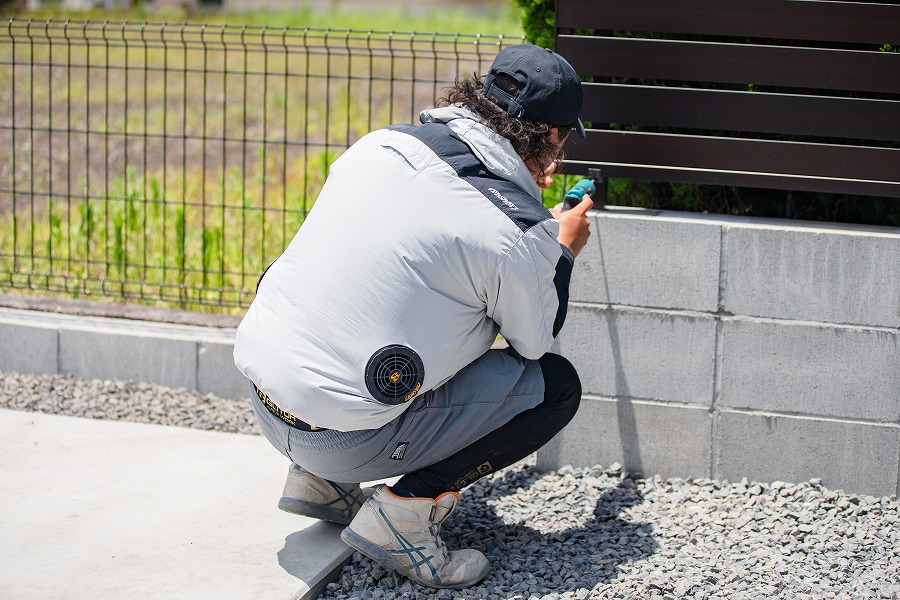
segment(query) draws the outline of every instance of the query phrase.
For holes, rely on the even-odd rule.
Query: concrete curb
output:
[[[230,327],[214,327],[91,316],[63,314],[0,307],[0,337],[4,342],[0,347],[0,370],[39,374],[65,374],[88,379],[127,379],[214,394],[224,398],[236,399],[247,397],[247,382],[234,366],[232,357],[235,329]]]

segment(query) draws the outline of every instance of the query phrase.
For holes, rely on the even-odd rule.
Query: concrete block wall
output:
[[[128,379],[214,394],[224,398],[249,398],[248,383],[234,366],[232,356],[235,333],[233,328],[196,326],[103,317],[83,316],[6,308],[0,308],[0,371],[13,371],[37,374],[66,374],[85,379]]]
[[[882,496],[900,495],[900,229],[816,224],[613,208],[593,214],[593,235],[575,264],[567,322],[556,349],[571,360],[581,373],[585,397],[575,420],[537,455],[540,468],[620,463],[626,471],[651,475],[799,482],[818,477],[830,488]]]

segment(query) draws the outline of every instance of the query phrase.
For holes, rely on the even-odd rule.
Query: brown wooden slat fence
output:
[[[556,49],[569,60],[580,75],[587,78],[583,119],[590,124],[587,141],[573,140],[568,149],[568,172],[614,177],[722,185],[790,189],[900,198],[900,51],[900,5],[809,0],[743,0],[724,2],[709,0],[557,0]]]

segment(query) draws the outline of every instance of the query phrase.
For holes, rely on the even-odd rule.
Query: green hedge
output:
[[[529,42],[546,48],[554,48],[555,26],[555,0],[513,0],[522,10],[522,24],[525,35]]]

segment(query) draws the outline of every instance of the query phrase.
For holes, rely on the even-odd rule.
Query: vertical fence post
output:
[[[166,33],[167,22],[163,22],[160,27],[159,33],[163,51],[162,70],[163,84],[162,107],[163,122],[162,133],[162,195],[160,202],[162,217],[162,259],[161,280],[159,289],[160,299],[164,298],[168,286],[169,272],[168,250],[169,246],[168,215],[169,211],[168,180],[168,103],[168,47]]]
[[[53,125],[53,91],[54,87],[53,80],[53,39],[49,32],[50,19],[45,22],[44,34],[48,47],[48,62],[47,71],[48,93],[47,106],[48,156],[48,161],[47,220],[47,242],[46,246],[48,266],[48,270],[44,278],[46,288],[50,281],[54,275],[54,262],[55,254],[53,246],[54,202],[54,186],[52,157],[54,156],[53,147],[54,130]]]
[[[30,200],[29,209],[30,213],[29,232],[30,237],[29,266],[27,280],[27,287],[32,288],[32,280],[35,270],[35,181],[34,157],[35,147],[34,131],[35,133],[34,88],[35,76],[34,78],[35,52],[34,42],[31,32],[32,19],[28,19],[26,29],[29,46],[29,73],[30,77],[29,88],[29,151],[30,157],[29,182],[29,190]]]
[[[283,86],[282,141],[281,145],[282,151],[282,203],[281,222],[282,226],[281,245],[285,247],[287,236],[287,219],[288,211],[287,188],[287,161],[288,135],[289,85],[289,52],[286,40],[288,28],[284,27],[282,31],[281,45],[284,56]]]
[[[145,36],[146,22],[143,22],[140,27],[140,37],[143,49],[143,119],[142,142],[142,215],[143,220],[142,235],[142,262],[140,272],[140,299],[145,300],[145,286],[147,282],[149,266],[148,261],[148,204],[151,200],[148,196],[148,146],[149,140],[148,129],[149,96],[148,87],[149,61],[147,40]]]
[[[123,87],[123,157],[124,161],[123,168],[123,183],[122,216],[123,223],[121,234],[121,241],[122,261],[120,283],[120,297],[127,297],[126,284],[129,279],[129,237],[131,229],[131,215],[133,214],[131,185],[128,160],[129,154],[128,112],[129,94],[130,87],[129,82],[129,45],[125,35],[127,21],[123,21],[120,31],[124,54],[123,65],[124,82]]]
[[[110,65],[109,42],[107,35],[107,27],[110,21],[106,20],[102,24],[101,34],[104,46],[104,124],[103,128],[104,150],[104,182],[103,186],[105,235],[104,246],[104,272],[101,284],[101,295],[106,295],[106,286],[111,277],[110,250],[110,184],[109,180],[110,166],[110,149],[109,145],[110,127],[109,117],[110,99]]]
[[[308,198],[309,188],[309,116],[310,94],[310,52],[308,42],[309,28],[304,28],[303,33],[303,44],[305,61],[304,74],[304,88],[303,105],[304,109],[303,128],[303,161],[302,165],[303,171],[303,210],[308,212],[309,208]]]
[[[71,184],[72,148],[71,138],[72,134],[72,58],[71,54],[72,44],[68,31],[70,20],[65,20],[63,31],[67,51],[66,66],[66,179],[67,247],[66,272],[64,287],[64,292],[69,292],[68,280],[73,270],[73,250],[72,241],[73,235],[72,224],[73,220],[72,211],[72,188]]]
[[[182,23],[180,30],[180,39],[182,46],[182,131],[181,140],[182,152],[181,179],[182,183],[181,194],[181,209],[176,226],[176,236],[180,241],[179,264],[180,269],[179,294],[179,299],[182,304],[186,303],[188,291],[186,281],[187,273],[186,269],[187,263],[187,241],[189,232],[187,226],[187,108],[188,104],[187,87],[188,61],[188,47],[185,38],[185,30],[187,23]]]
[[[243,125],[241,140],[241,193],[241,270],[242,274],[241,281],[241,290],[246,288],[244,274],[246,270],[246,219],[247,199],[246,195],[247,181],[247,136],[248,122],[247,103],[248,85],[247,81],[248,71],[248,52],[245,38],[246,26],[241,26],[240,39],[243,55],[243,69],[242,73],[243,91],[243,101],[242,105]]]
[[[11,42],[11,109],[12,113],[11,124],[11,189],[12,211],[11,217],[13,245],[12,243],[13,266],[12,270],[9,274],[9,283],[14,284],[14,275],[19,272],[18,232],[18,224],[17,187],[16,183],[17,171],[17,163],[16,159],[17,149],[17,130],[16,125],[17,121],[16,114],[17,110],[16,101],[16,38],[13,34],[13,18],[8,21],[8,31]]]
[[[322,172],[327,172],[330,155],[331,126],[330,128],[331,102],[332,98],[331,89],[332,80],[330,75],[331,71],[332,58],[329,38],[330,34],[330,28],[325,28],[323,35],[323,47],[326,55],[325,66],[325,85],[326,89],[325,94],[325,103],[324,124],[325,128],[324,139],[325,152],[323,156]]]
[[[260,175],[261,180],[259,201],[261,238],[259,250],[259,267],[260,273],[265,266],[266,229],[266,207],[268,203],[267,195],[268,127],[268,94],[269,72],[269,51],[266,39],[267,27],[263,26],[260,33],[260,39],[263,50],[263,59],[262,120],[262,139]]]
[[[225,246],[228,242],[225,232],[226,228],[227,197],[226,180],[228,148],[227,144],[228,122],[227,108],[228,104],[228,45],[225,40],[227,25],[223,25],[220,30],[220,41],[223,53],[222,64],[223,79],[222,84],[223,88],[221,109],[222,113],[222,126],[221,141],[222,151],[220,187],[222,207],[221,206],[220,228],[222,232],[222,250],[219,269],[220,281],[220,305],[224,296],[226,274],[225,259],[226,250]]]
[[[352,54],[350,46],[351,29],[345,32],[345,48],[347,60],[346,78],[347,84],[347,89],[345,139],[345,145],[349,146],[351,142],[351,131],[352,97],[352,82],[353,78],[352,63]]]
[[[91,202],[91,172],[90,168],[91,160],[90,144],[91,130],[91,88],[90,83],[91,61],[91,49],[90,40],[87,34],[88,21],[84,21],[82,28],[82,34],[85,44],[85,86],[86,90],[85,111],[85,132],[84,136],[85,146],[85,177],[83,205],[84,209],[83,219],[85,223],[85,243],[84,274],[81,284],[82,293],[89,294],[88,279],[91,273],[92,262],[91,251],[91,242],[93,235],[93,214]]]
[[[202,272],[202,286],[205,290],[209,285],[208,271],[210,266],[208,256],[209,251],[207,237],[207,224],[206,220],[207,210],[207,186],[206,182],[207,160],[207,113],[208,91],[208,50],[205,36],[206,24],[202,24],[200,30],[200,38],[203,55],[203,64],[202,104],[201,115],[202,127],[201,142],[202,146],[201,159],[202,176],[201,183],[201,254],[203,267]]]

